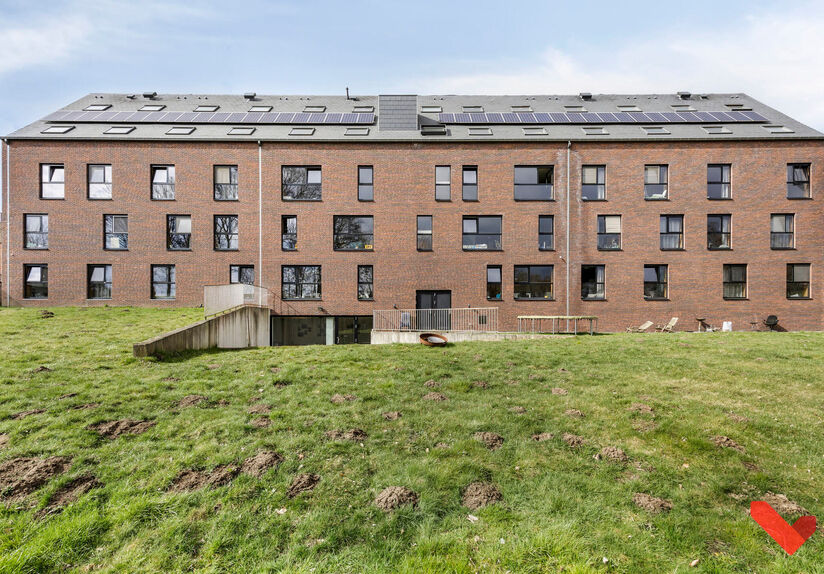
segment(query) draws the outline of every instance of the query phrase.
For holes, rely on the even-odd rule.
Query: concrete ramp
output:
[[[189,350],[200,350],[214,348],[235,349],[268,346],[270,342],[270,308],[253,305],[243,305],[185,327],[169,332],[139,343],[135,343],[133,347],[134,356],[141,357],[166,355]]]

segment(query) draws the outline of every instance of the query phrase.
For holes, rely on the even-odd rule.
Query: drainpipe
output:
[[[565,296],[566,304],[566,310],[565,314],[569,317],[570,309],[569,291],[570,289],[570,277],[569,273],[570,267],[570,182],[570,159],[571,141],[568,141],[566,159],[566,208],[565,237],[566,241],[565,254],[565,262],[566,292]],[[569,327],[567,319],[567,332]]]
[[[6,205],[5,217],[7,234],[6,235],[6,284],[5,284],[7,295],[6,302],[6,306],[10,307],[10,144],[7,140],[3,140],[6,146],[6,187],[5,191]]]
[[[260,139],[258,142],[258,169],[259,191],[259,250],[257,276],[256,282],[262,287],[263,270],[262,261],[262,145]]]

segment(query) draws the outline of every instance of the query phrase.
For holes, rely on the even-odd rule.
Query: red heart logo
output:
[[[788,554],[793,555],[816,530],[816,518],[812,516],[802,516],[791,526],[765,501],[752,501],[750,509],[751,516]]]

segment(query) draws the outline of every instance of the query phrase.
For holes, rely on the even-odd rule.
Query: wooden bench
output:
[[[544,320],[552,320],[552,328],[551,332],[554,334],[561,331],[558,330],[561,321],[566,321],[568,326],[569,321],[573,321],[573,330],[574,334],[578,335],[578,321],[584,320],[589,322],[589,334],[593,335],[594,331],[597,327],[598,316],[545,316],[536,315],[532,316],[518,316],[518,332],[547,332],[542,330],[542,324]],[[525,329],[529,327],[528,331]]]

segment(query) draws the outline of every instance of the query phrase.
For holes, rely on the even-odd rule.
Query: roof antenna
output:
[[[349,93],[349,89],[347,85],[346,90],[346,99],[349,100],[350,98]]]

